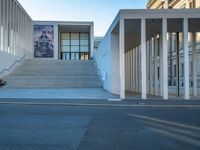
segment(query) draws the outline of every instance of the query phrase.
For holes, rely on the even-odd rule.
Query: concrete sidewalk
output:
[[[105,99],[114,99],[119,98],[118,96],[111,94],[103,89],[101,88],[54,88],[56,89],[52,88],[29,89],[24,89],[6,88],[0,88],[0,99],[42,99],[100,99],[98,100]]]

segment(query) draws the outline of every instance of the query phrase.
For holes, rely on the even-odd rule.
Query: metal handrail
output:
[[[21,60],[17,60],[8,68],[6,68],[0,71],[0,75],[4,73],[5,71],[9,71],[8,72],[16,65],[21,62],[22,62],[22,61],[25,57],[27,55],[24,55],[24,56],[19,59]]]

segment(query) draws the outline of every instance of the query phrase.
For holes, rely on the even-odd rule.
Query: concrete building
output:
[[[73,60],[89,60],[93,56],[94,42],[94,27],[93,22],[78,22],[56,21],[33,21],[31,18],[17,0],[0,0],[0,78],[11,72],[16,66],[22,62],[27,59],[41,58],[50,59]]]
[[[158,95],[163,97],[163,99],[168,99],[170,94],[170,89],[168,85],[168,50],[169,34],[174,33],[182,32],[183,36],[182,44],[183,52],[183,60],[184,64],[183,69],[183,74],[184,88],[181,90],[185,99],[189,99],[191,95],[196,95],[200,93],[197,89],[197,64],[196,39],[192,40],[193,45],[192,50],[193,57],[192,58],[193,65],[189,65],[189,48],[188,33],[190,32],[194,33],[199,32],[200,18],[200,9],[190,9],[170,10],[167,9],[163,10],[121,10],[118,14],[110,27],[99,48],[96,52],[94,56],[103,77],[103,87],[112,93],[119,94],[122,99],[126,98],[126,91],[129,91],[141,94],[141,99],[147,99],[147,94],[154,95]],[[193,88],[190,87],[189,71],[192,66],[193,73]],[[172,88],[172,92],[177,90],[173,89]],[[179,41],[177,45],[181,45]],[[180,87],[176,89],[180,91]]]
[[[94,30],[93,22],[74,22],[54,21],[35,21],[33,22],[34,34],[34,55],[31,55],[37,58],[46,58],[44,57],[50,58],[66,60],[88,60],[93,56],[94,42],[94,33],[93,28]],[[52,50],[54,52],[50,55],[49,55],[45,53],[41,54],[41,53],[46,50],[42,50],[42,46],[38,47],[39,41],[39,36],[42,36],[42,32],[46,32],[47,35],[49,33],[48,37],[50,37],[51,45],[53,46]]]
[[[140,94],[142,99],[146,99],[148,95],[160,96],[164,99],[168,99],[170,95],[176,94],[183,95],[185,99],[190,99],[190,96],[196,96],[200,93],[198,87],[198,52],[199,47],[198,42],[199,40],[197,35],[200,30],[200,9],[163,9],[157,10],[153,9],[131,10],[120,10],[97,49],[98,50],[94,51],[94,39],[93,22],[77,22],[55,21],[33,21],[26,12],[16,0],[0,0],[0,23],[1,27],[0,34],[0,45],[1,49],[0,54],[0,76],[8,81],[8,87],[23,88],[33,87],[46,88],[51,87],[55,88],[64,87],[96,87],[101,88],[103,83],[103,88],[114,94],[120,95],[121,100],[126,98],[126,92],[130,92],[136,94]],[[159,3],[157,7],[168,8],[167,3]],[[17,64],[21,66],[13,71]],[[174,66],[180,66],[181,70],[178,69]],[[154,7],[150,1],[148,5]],[[175,41],[168,39],[177,39]],[[173,72],[176,75],[172,76]]]

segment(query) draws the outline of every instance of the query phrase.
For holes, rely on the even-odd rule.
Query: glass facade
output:
[[[89,58],[90,46],[89,37],[89,33],[66,33],[62,32],[60,35],[60,43],[61,59],[66,60],[88,60]]]

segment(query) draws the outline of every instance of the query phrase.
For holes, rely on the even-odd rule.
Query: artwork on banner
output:
[[[54,26],[52,25],[34,25],[34,57],[37,58],[53,58],[54,54]]]

